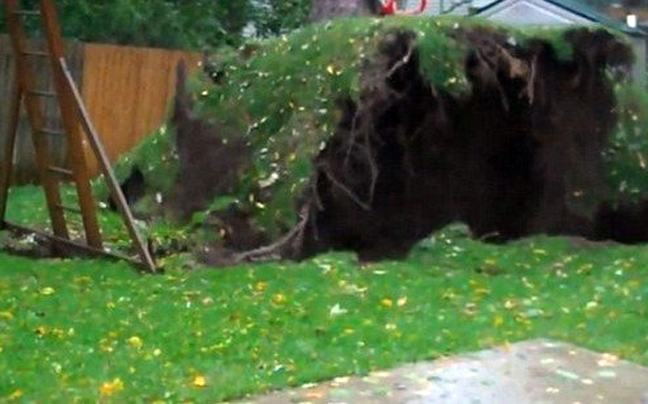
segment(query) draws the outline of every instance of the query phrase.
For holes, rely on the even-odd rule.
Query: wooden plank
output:
[[[65,59],[65,46],[61,37],[61,31],[55,6],[51,0],[41,0],[40,9],[49,52],[55,92],[58,94],[57,101],[63,126],[67,135],[66,139],[67,157],[73,172],[85,233],[86,242],[92,247],[102,249],[103,243],[97,217],[97,213],[82,141],[81,130],[75,109],[75,99],[68,80],[75,84],[70,70],[63,71],[60,61]]]
[[[16,0],[5,0],[5,10],[8,10],[8,27],[11,34],[11,43],[16,63],[16,75],[19,87],[25,96],[23,103],[26,109],[32,134],[31,138],[34,146],[36,157],[39,178],[44,189],[53,231],[59,238],[70,239],[64,215],[56,206],[61,205],[61,197],[57,182],[52,179],[48,171],[48,167],[52,166],[48,142],[41,130],[46,127],[42,107],[43,103],[36,97],[26,95],[33,90],[40,89],[34,67],[34,59],[22,53],[27,50],[32,50],[27,40],[26,33],[20,17],[11,12],[20,9],[20,2]]]
[[[17,82],[14,85],[14,90],[10,100],[9,121],[4,142],[5,147],[3,153],[0,168],[0,229],[6,217],[7,205],[11,183],[14,161],[16,140],[18,129],[20,109],[23,97],[22,91]]]
[[[73,95],[76,109],[87,138],[94,154],[98,158],[102,173],[121,214],[130,236],[137,250],[141,260],[144,265],[149,271],[153,273],[157,271],[156,266],[146,245],[136,228],[135,220],[130,209],[113,171],[108,157],[101,142],[100,138],[93,124],[85,107],[79,91],[74,82],[68,68],[65,63],[65,59],[61,58],[60,61],[62,73],[63,73],[70,92]]]
[[[10,222],[3,221],[0,227],[5,228],[19,235],[25,235],[36,234],[48,242],[56,253],[66,257],[71,255],[90,258],[98,258],[118,260],[127,262],[139,269],[148,272],[148,268],[142,263],[130,257],[97,249],[74,241],[65,239],[34,229]]]

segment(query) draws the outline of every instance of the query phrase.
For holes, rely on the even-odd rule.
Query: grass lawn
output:
[[[503,246],[485,245],[465,237],[453,228],[421,243],[406,262],[387,262],[361,267],[349,254],[329,254],[306,262],[250,266],[226,270],[169,271],[161,276],[140,276],[126,264],[81,260],[36,261],[0,254],[0,399],[17,398],[26,401],[120,401],[137,398],[147,401],[219,400],[349,374],[390,367],[408,361],[423,360],[534,337],[557,338],[648,365],[648,248],[595,246],[569,239],[539,237]]]
[[[181,257],[167,261],[167,273],[155,276],[140,275],[127,264],[104,261],[62,260],[36,261],[0,253],[0,402],[15,400],[27,402],[123,401],[166,402],[227,400],[279,388],[396,366],[405,362],[430,359],[536,337],[556,338],[648,365],[648,248],[598,245],[572,239],[539,237],[499,246],[472,241],[456,226],[421,242],[406,261],[359,266],[352,254],[333,253],[300,263],[277,263],[216,270],[181,270]],[[378,27],[372,20],[350,21],[298,31],[292,44],[279,37],[258,50],[264,57],[251,60],[244,69],[230,69],[231,85],[218,85],[217,91],[200,90],[204,106],[223,115],[234,129],[255,128],[255,139],[279,139],[259,144],[255,181],[274,173],[275,157],[292,174],[272,203],[258,208],[270,220],[278,212],[293,218],[293,185],[311,177],[310,160],[334,123],[337,94],[358,93],[357,71]],[[646,182],[641,151],[645,149],[645,111],[623,101],[622,126],[615,136],[615,152],[607,156],[615,165],[612,188],[630,193]],[[466,84],[454,67],[464,65],[457,49],[432,30],[423,43],[426,52],[458,63],[438,64],[435,58],[425,58],[436,82]],[[34,223],[44,226],[47,220],[42,194],[29,187],[13,189],[8,218],[21,224]],[[170,136],[160,136],[140,149],[145,174],[158,180],[160,190],[169,180],[173,159],[159,157],[169,152]],[[125,237],[117,217],[102,210],[100,219],[109,248],[123,249]],[[177,243],[183,231],[161,223],[147,234],[158,244]],[[407,19],[415,27],[430,29],[434,19]],[[290,108],[268,111],[260,106],[275,106],[289,101]],[[295,141],[294,133],[318,135]],[[74,197],[68,190],[63,194],[66,204]],[[321,32],[332,32],[323,43]],[[258,206],[254,198],[241,199]]]

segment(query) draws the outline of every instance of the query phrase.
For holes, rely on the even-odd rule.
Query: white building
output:
[[[517,26],[544,26],[557,27],[569,25],[586,25],[599,24],[625,33],[632,43],[636,59],[633,69],[633,76],[637,83],[646,84],[646,54],[647,38],[645,32],[637,28],[619,22],[587,6],[572,0],[478,0],[474,1],[466,0],[428,0],[428,7],[424,14],[431,15],[448,14],[477,16],[501,23]],[[419,0],[406,0],[407,8],[416,8],[419,4]]]

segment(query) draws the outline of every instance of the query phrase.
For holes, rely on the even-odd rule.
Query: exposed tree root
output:
[[[233,261],[236,263],[253,262],[257,263],[283,259],[299,258],[303,253],[304,235],[309,221],[310,209],[310,205],[306,205],[302,209],[299,222],[288,233],[272,244],[245,252],[234,255]]]

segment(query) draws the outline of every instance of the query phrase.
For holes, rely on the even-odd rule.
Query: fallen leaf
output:
[[[14,316],[13,315],[10,311],[4,311],[0,312],[0,319],[11,320],[12,320]]]
[[[580,378],[578,375],[572,372],[562,369],[558,369],[557,371],[556,369],[556,374],[566,379],[573,380],[579,380]]]
[[[602,378],[616,378],[617,375],[616,372],[609,370],[602,370],[598,372],[597,371],[597,375]]]
[[[325,397],[325,393],[323,391],[319,390],[314,390],[310,391],[305,394],[305,398],[310,399],[321,399]]]
[[[112,381],[108,382],[104,382],[100,387],[100,394],[103,396],[111,396],[120,391],[124,390],[124,383],[120,378],[116,378]]]
[[[197,375],[193,380],[192,385],[199,388],[203,388],[207,386],[207,381],[205,377],[201,375]]]
[[[19,389],[16,390],[8,396],[8,399],[11,400],[17,400],[21,398],[24,394],[23,390]]]
[[[262,292],[266,290],[268,286],[268,283],[266,282],[261,281],[257,283],[254,288],[257,292]]]
[[[335,304],[330,310],[329,314],[333,317],[334,316],[336,316],[344,314],[348,312],[348,310],[341,308],[342,307],[338,304]]]
[[[134,336],[133,336],[128,339],[128,344],[132,347],[138,349],[142,347],[143,346],[143,342],[140,337]]]
[[[385,298],[380,301],[381,305],[385,307],[390,308],[393,306],[393,302],[392,300],[388,298]]]

